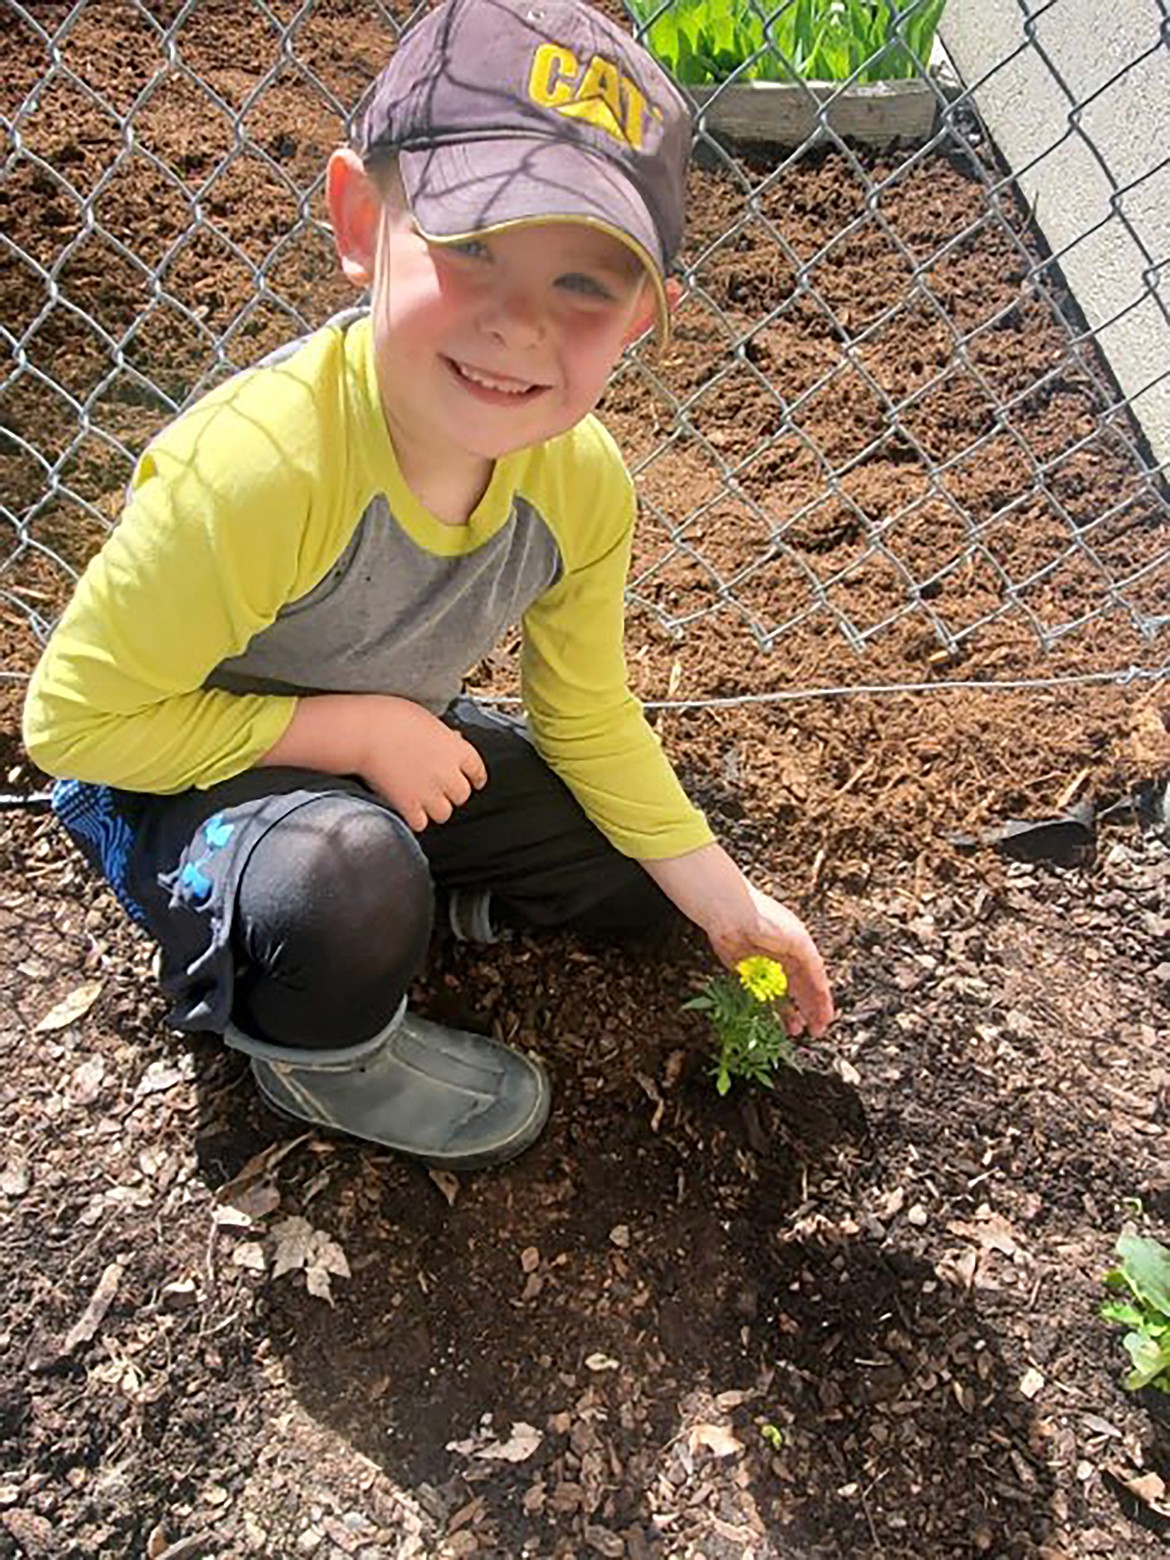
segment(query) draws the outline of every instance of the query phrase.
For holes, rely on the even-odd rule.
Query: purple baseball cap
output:
[[[657,291],[660,334],[665,334],[668,315],[664,279],[681,243],[692,122],[687,102],[664,69],[629,35],[581,0],[446,0],[404,33],[391,61],[378,78],[355,135],[355,148],[366,162],[394,151],[417,227],[431,241],[452,241],[513,225],[552,220],[578,221],[604,229],[632,249],[645,266]]]

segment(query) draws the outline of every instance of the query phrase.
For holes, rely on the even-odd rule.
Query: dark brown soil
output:
[[[774,1092],[713,1093],[701,1022],[679,1006],[711,970],[698,939],[651,951],[519,940],[489,954],[439,945],[417,1004],[539,1049],[554,1076],[557,1106],[543,1142],[509,1171],[441,1186],[416,1167],[344,1143],[294,1137],[259,1115],[239,1059],[166,1033],[147,948],[38,813],[2,814],[0,913],[9,951],[0,991],[4,1307],[0,1320],[0,1556],[613,1556],[739,1560],[1137,1557],[1161,1553],[1166,1528],[1149,1475],[1170,1476],[1149,1412],[1124,1392],[1118,1338],[1095,1315],[1115,1235],[1140,1197],[1147,1227],[1168,1238],[1165,1035],[1170,862],[1164,841],[1122,822],[1104,829],[1095,863],[1062,870],[955,856],[949,835],[1086,796],[1105,803],[1170,766],[1164,682],[1005,692],[961,688],[661,712],[661,736],[737,858],[807,915],[831,962],[842,1020]],[[695,170],[688,247],[699,285],[680,311],[673,347],[621,370],[603,408],[637,470],[644,501],[628,644],[634,687],[647,698],[703,699],[865,684],[1036,679],[1160,664],[1130,617],[1165,600],[1165,565],[1121,595],[1108,588],[1167,552],[1167,524],[1092,361],[1070,355],[1050,297],[1028,281],[1027,229],[990,219],[976,162],[958,145],[921,162],[830,153],[785,167],[748,213],[730,175]],[[241,364],[348,299],[323,233],[286,239],[339,126],[324,93],[351,103],[384,57],[388,28],[353,0],[270,1],[267,14],[295,27],[293,66],[263,9],[201,1],[177,27],[183,70],[148,85],[162,56],[145,11],[113,1],[81,10],[60,45],[65,66],[20,119],[24,150],[0,190],[4,231],[40,267],[56,266],[62,302],[46,314],[43,274],[9,264],[5,317],[33,365],[89,410],[87,434],[67,397],[28,372],[2,393],[4,502],[29,518],[0,570],[3,672],[18,675],[116,507],[135,452],[176,402],[217,375],[216,340]],[[277,1224],[295,1214],[332,1235],[349,1260],[328,1304],[273,1268]],[[48,67],[35,31],[4,12],[4,113],[11,119]],[[17,745],[18,676],[1,681],[0,761],[14,790],[38,785]],[[92,1007],[61,1029],[33,1028],[55,1003],[91,980]],[[517,1462],[474,1455],[519,1423],[542,1438]],[[138,153],[111,174],[122,133],[92,93],[134,118]],[[481,691],[512,689],[507,647],[473,679]],[[33,13],[49,29],[73,9],[46,3]],[[185,193],[198,190],[205,222],[193,228]],[[890,180],[876,210],[862,181]]]

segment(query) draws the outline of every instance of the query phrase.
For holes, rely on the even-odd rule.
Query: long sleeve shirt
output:
[[[679,855],[711,841],[711,830],[687,798],[627,682],[623,648],[623,597],[635,515],[633,487],[613,441],[592,416],[552,441],[498,459],[488,489],[464,526],[444,525],[427,511],[403,480],[380,407],[368,318],[343,317],[210,392],[157,437],[137,463],[123,517],[86,570],[34,674],[25,707],[24,736],[31,757],[50,773],[158,794],[209,786],[256,764],[283,735],[299,698],[327,692],[395,693],[440,713],[459,691],[464,675],[514,623],[522,626],[521,695],[536,747],[619,851],[645,860]]]

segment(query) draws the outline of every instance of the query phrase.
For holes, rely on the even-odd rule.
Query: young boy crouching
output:
[[[448,0],[407,33],[376,86],[353,146],[331,157],[327,199],[342,270],[372,300],[207,394],[157,437],[138,462],[122,519],[83,577],[33,676],[24,719],[31,757],[59,777],[53,805],[68,832],[161,947],[161,979],[178,1028],[215,1031],[248,1056],[261,1093],[280,1110],[451,1168],[505,1161],[536,1140],[550,1107],[540,1063],[494,1040],[425,1021],[407,1010],[405,994],[427,951],[437,893],[457,934],[491,941],[503,926],[629,931],[677,909],[703,928],[724,963],[764,953],[788,969],[795,1027],[823,1031],[833,1011],[822,960],[798,917],[749,883],[688,800],[626,683],[622,601],[635,515],[634,491],[615,446],[591,413],[625,347],[653,323],[667,332],[669,270],[681,239],[690,124],[684,99],[654,61],[624,33],[578,0]],[[463,675],[519,622],[524,723],[492,713],[460,695]]]

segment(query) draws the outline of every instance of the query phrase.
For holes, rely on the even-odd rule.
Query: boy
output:
[[[703,928],[724,963],[767,953],[788,967],[795,1028],[822,1032],[833,1010],[820,955],[799,919],[746,881],[684,794],[625,681],[622,596],[634,517],[633,489],[614,446],[590,414],[626,344],[669,313],[666,277],[681,236],[690,115],[672,82],[627,35],[577,0],[448,0],[407,33],[377,84],[353,147],[333,153],[326,199],[343,271],[372,301],[214,390],[160,435],[139,460],[122,520],[86,572],[31,681],[23,733],[33,759],[58,776],[54,808],[74,839],[160,946],[161,979],[178,1028],[215,1031],[247,1055],[264,1098],[280,1110],[451,1168],[503,1162],[536,1140],[548,1113],[548,1080],[536,1061],[491,1039],[431,1024],[406,1011],[405,994],[427,951],[437,886],[456,934],[492,941],[501,925],[620,931],[646,926],[674,906]],[[527,727],[458,697],[462,676],[514,622],[523,623],[522,688]]]

